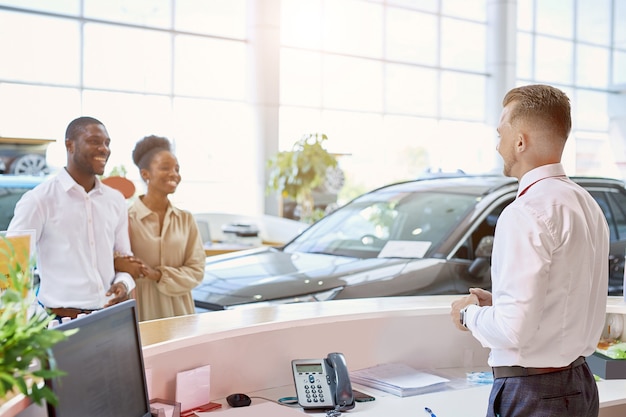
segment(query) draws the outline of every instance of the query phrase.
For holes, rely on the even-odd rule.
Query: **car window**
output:
[[[596,201],[600,207],[604,214],[607,220],[609,228],[610,234],[610,240],[613,241],[617,238],[617,234],[616,225],[613,219],[612,213],[608,199],[605,193],[600,191],[590,191],[590,193]]]
[[[609,226],[611,243],[618,240],[626,240],[626,195],[618,192],[610,192],[595,190],[590,190],[589,192],[599,205],[603,212],[607,220]],[[475,259],[474,252],[481,238],[487,235],[493,235],[495,231],[495,224],[502,210],[513,201],[511,200],[500,205],[490,212],[486,218],[476,227],[470,236],[460,247],[452,258],[474,260]]]
[[[608,223],[610,232],[610,239],[612,242],[626,239],[626,212],[624,211],[626,208],[626,196],[620,193],[616,192],[590,191],[590,193],[598,203],[604,213]]]
[[[623,211],[626,210],[626,195],[619,193],[610,193],[609,198],[611,202],[611,211],[613,214],[613,220],[617,229],[617,240],[622,240],[626,239],[626,213]]]
[[[619,193],[607,193],[611,210],[612,216],[612,221],[614,222],[616,233],[615,239],[612,238],[611,240],[626,240],[626,195]]]
[[[472,231],[469,238],[464,241],[453,257],[459,259],[473,260],[476,258],[475,251],[482,238],[486,236],[495,236],[495,226],[500,215],[506,206],[510,204],[513,200],[511,199],[502,203],[491,209],[487,215]]]
[[[314,225],[306,231],[285,248],[286,252],[301,251],[364,258],[376,257],[389,241],[427,242],[427,247],[435,248],[442,241],[476,203],[476,197],[468,195],[431,192],[407,193],[385,193],[379,192],[374,200],[371,196],[353,202],[343,207]],[[425,255],[416,253],[415,258]]]

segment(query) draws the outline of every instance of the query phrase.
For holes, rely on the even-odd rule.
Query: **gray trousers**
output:
[[[599,413],[599,400],[597,386],[593,375],[589,369],[587,362],[575,368],[552,373],[521,377],[500,378],[495,379],[490,396],[487,417],[591,417],[597,417]]]

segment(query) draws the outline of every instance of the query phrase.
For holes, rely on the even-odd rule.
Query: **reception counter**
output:
[[[430,297],[385,298],[295,304],[206,313],[197,315],[141,323],[141,329],[146,369],[152,369],[152,395],[161,398],[174,398],[176,372],[211,364],[211,398],[222,398],[233,392],[249,392],[292,384],[291,359],[324,357],[330,352],[343,352],[350,369],[358,369],[381,363],[401,361],[415,367],[440,368],[486,366],[488,351],[480,346],[469,333],[457,331],[450,322],[449,309],[453,297],[434,296]]]
[[[141,328],[146,369],[152,369],[152,397],[175,398],[175,372],[211,364],[211,398],[217,401],[234,392],[269,394],[275,391],[277,395],[295,395],[290,364],[292,359],[325,357],[329,352],[343,352],[350,371],[384,363],[401,362],[418,369],[427,369],[450,375],[464,376],[466,371],[487,369],[488,349],[483,348],[468,332],[458,331],[450,321],[450,303],[459,296],[421,296],[349,300],[262,307],[197,315],[142,323]],[[456,415],[453,407],[461,407],[465,416],[484,416],[488,400],[489,386],[429,395],[431,404],[440,404],[438,416]],[[626,415],[626,380],[599,381],[603,416]],[[421,401],[418,397],[404,398],[385,396],[388,407],[415,409],[409,403]],[[621,297],[609,297],[606,313],[626,314],[626,306]],[[362,406],[354,411],[364,415],[366,408]],[[468,410],[467,403],[476,405]],[[449,401],[456,396],[460,401]]]
[[[227,406],[223,399],[230,394],[240,392],[272,399],[295,395],[291,370],[291,359],[323,358],[330,352],[343,352],[350,371],[384,363],[401,362],[418,369],[433,370],[445,376],[464,378],[466,371],[487,371],[488,349],[483,348],[468,332],[458,331],[449,320],[450,303],[459,296],[419,296],[335,301],[259,307],[207,313],[140,323],[145,365],[151,374],[150,398],[175,399],[176,373],[210,364],[210,398]],[[359,405],[349,413],[364,416],[384,415],[379,407],[395,411],[389,415],[421,415],[414,410],[427,402],[439,417],[458,415],[458,410],[462,410],[464,416],[485,416],[490,386],[477,386],[414,397],[402,398],[377,392],[377,401]],[[602,409],[600,416],[626,416],[626,380],[598,381]],[[608,297],[607,313],[621,314],[626,319],[626,305],[621,297]],[[1,417],[17,415],[27,417],[27,413],[11,414],[0,412]]]

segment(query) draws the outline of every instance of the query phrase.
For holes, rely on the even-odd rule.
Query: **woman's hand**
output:
[[[135,279],[140,278],[142,274],[142,270],[146,267],[140,259],[133,256],[117,256],[114,260],[114,267],[117,272],[124,272],[128,273]]]
[[[154,281],[158,283],[160,280],[162,276],[162,272],[159,270],[146,265],[143,265],[140,272],[139,278],[143,278],[148,279]]]

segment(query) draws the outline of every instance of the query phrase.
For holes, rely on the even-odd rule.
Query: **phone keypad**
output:
[[[315,384],[310,385],[306,384],[304,385],[306,400],[309,403],[324,403],[325,401],[323,386],[320,384],[315,385]]]
[[[296,377],[296,389],[300,405],[304,407],[308,406],[312,408],[319,407],[328,408],[333,407],[333,402],[330,390],[331,380],[330,375],[322,373],[299,373]]]

